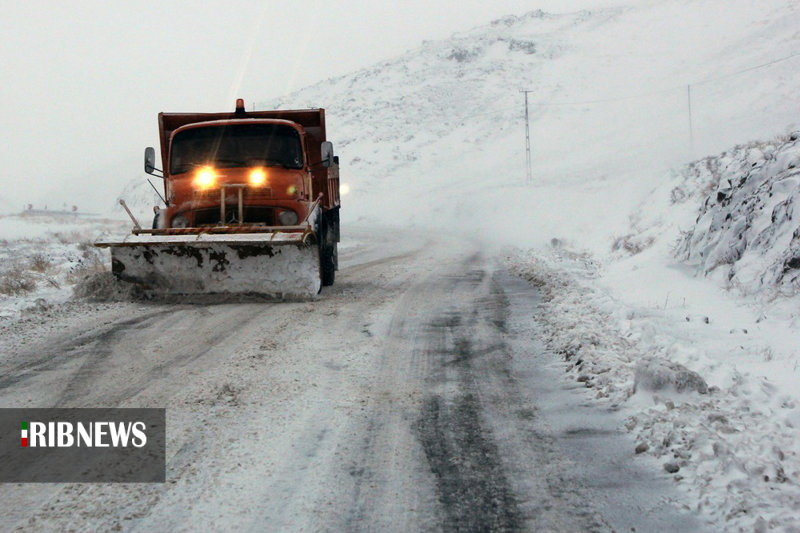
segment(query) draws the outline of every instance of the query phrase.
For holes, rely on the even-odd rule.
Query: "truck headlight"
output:
[[[283,210],[278,215],[278,219],[282,226],[283,225],[289,226],[297,224],[298,220],[298,215],[293,211],[287,210]]]
[[[266,171],[262,168],[253,168],[249,174],[249,182],[251,186],[259,187],[265,185],[267,180],[267,176]]]
[[[187,218],[183,215],[176,215],[172,220],[172,225],[171,223],[172,228],[185,228],[189,226],[189,222]]]
[[[204,166],[197,170],[193,182],[195,187],[202,190],[210,188],[216,184],[217,176],[215,169],[210,166]]]

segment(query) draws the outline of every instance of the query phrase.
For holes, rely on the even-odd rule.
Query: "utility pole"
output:
[[[688,117],[689,132],[690,146],[690,159],[694,159],[695,155],[694,136],[693,126],[692,105],[692,99],[691,86],[689,83],[687,86],[687,95]]]
[[[526,139],[526,184],[530,184],[532,181],[532,171],[531,154],[530,133],[529,118],[528,97],[528,93],[533,92],[530,90],[522,90],[519,92],[524,93],[525,103],[525,117]]]

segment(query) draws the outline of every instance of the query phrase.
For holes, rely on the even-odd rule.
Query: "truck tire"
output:
[[[319,239],[320,277],[322,286],[330,286],[334,284],[336,267],[336,242],[331,242],[332,233],[332,229],[326,217],[321,217],[318,228]]]
[[[331,245],[322,245],[320,249],[321,282],[322,286],[332,286],[335,280],[336,262],[336,244]]]

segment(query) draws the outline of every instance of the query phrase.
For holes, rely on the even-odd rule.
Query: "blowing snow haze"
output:
[[[797,46],[796,3],[780,0],[757,3],[702,0],[691,2],[651,2],[558,14],[538,10],[505,16],[442,40],[427,41],[413,50],[349,74],[321,82],[277,99],[258,99],[259,108],[325,106],[343,164],[343,178],[350,189],[345,217],[394,224],[429,224],[447,220],[465,228],[481,227],[504,234],[510,240],[540,241],[554,236],[576,238],[589,244],[607,234],[609,226],[627,227],[629,211],[656,185],[669,168],[736,144],[789,131],[797,127],[799,58],[752,70],[747,69],[791,55]],[[525,178],[524,129],[522,88],[530,90],[534,187],[522,187]],[[154,203],[148,185],[136,177],[125,191],[143,207]],[[691,132],[687,93],[691,83]]]
[[[247,0],[198,4],[184,0],[170,0],[149,4],[116,3],[87,0],[71,3],[49,1],[32,3],[2,2],[3,30],[0,39],[0,61],[5,76],[0,91],[0,105],[4,126],[0,134],[3,194],[14,210],[31,201],[38,207],[77,203],[83,208],[107,210],[127,180],[140,174],[142,147],[156,144],[158,111],[217,111],[231,108],[236,97],[252,101],[282,95],[311,83],[358,69],[371,63],[404,52],[426,38],[446,38],[451,32],[480,24],[504,14],[528,10],[528,1],[460,2],[457,10],[448,2],[412,0],[393,5],[357,0],[342,2],[306,0],[282,4]],[[584,0],[573,3],[548,0],[543,4],[566,10],[610,3],[615,0]],[[327,99],[314,105],[327,105]]]
[[[646,162],[675,163],[763,135],[784,131],[797,121],[789,111],[797,101],[796,62],[789,61],[755,73],[695,87],[695,150],[690,152],[684,85],[788,55],[796,43],[793,2],[775,0],[757,3],[701,0],[693,2],[606,2],[540,3],[545,8],[572,14],[525,13],[526,2],[498,2],[491,9],[468,4],[454,11],[448,5],[411,3],[391,15],[359,3],[346,10],[317,6],[318,31],[302,35],[302,46],[286,47],[297,36],[272,22],[277,12],[246,2],[201,10],[178,2],[161,3],[159,8],[86,3],[83,10],[59,4],[7,7],[9,25],[1,41],[6,72],[16,73],[0,88],[6,125],[2,132],[5,199],[12,210],[26,203],[79,206],[107,212],[129,180],[139,184],[147,205],[154,203],[140,170],[142,147],[157,144],[155,118],[157,111],[216,111],[230,108],[236,95],[266,105],[295,88],[388,57],[395,57],[281,98],[283,107],[326,106],[330,120],[348,133],[338,138],[357,211],[370,208],[362,201],[383,182],[408,181],[408,191],[461,182],[460,190],[518,184],[525,175],[521,88],[531,89],[531,113],[536,182],[575,180],[591,183]],[[491,20],[495,22],[405,51],[425,38],[442,39],[452,32]],[[654,92],[650,97],[577,105],[554,104],[621,98]],[[344,29],[354,49],[344,49],[338,37]],[[168,39],[160,32],[159,20],[171,20]],[[381,204],[379,195],[368,204]],[[17,176],[26,175],[24,188]],[[379,31],[374,20],[384,20]]]
[[[350,212],[376,220],[428,225],[454,220],[463,228],[502,231],[512,240],[565,236],[587,241],[606,233],[612,224],[626,225],[629,208],[653,187],[669,167],[759,136],[771,136],[797,127],[799,59],[692,87],[693,140],[690,135],[686,85],[726,75],[790,54],[797,49],[796,4],[792,2],[664,2],[555,15],[540,11],[502,18],[444,40],[427,42],[417,49],[354,74],[323,82],[280,99],[277,103],[288,108],[325,100],[351,188]],[[530,89],[533,156],[533,187],[522,187],[525,176],[521,88]]]

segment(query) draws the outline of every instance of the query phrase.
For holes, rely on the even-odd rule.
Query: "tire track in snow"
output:
[[[0,391],[17,384],[28,378],[36,376],[43,372],[54,370],[76,357],[80,357],[83,351],[90,350],[92,345],[110,345],[117,336],[132,329],[143,328],[173,310],[167,309],[120,321],[114,322],[109,326],[90,331],[73,339],[63,339],[52,342],[53,346],[45,352],[24,352],[23,357],[30,359],[9,369],[3,371],[3,375],[0,379]]]
[[[450,277],[448,297],[438,302],[439,313],[428,322],[425,335],[417,343],[431,361],[428,391],[415,428],[438,488],[439,501],[445,515],[440,528],[446,531],[510,531],[523,530],[545,531],[609,530],[608,526],[592,508],[591,499],[577,484],[561,475],[562,457],[551,439],[536,429],[536,406],[521,394],[519,378],[511,369],[511,359],[525,355],[513,351],[506,340],[514,333],[509,331],[510,301],[488,259],[474,256],[464,262],[461,274]]]
[[[477,320],[477,296],[486,276],[486,271],[475,267],[479,259],[476,254],[466,259],[464,274],[451,276],[445,281],[452,286],[452,294],[458,297],[454,303],[450,298],[452,308],[443,310],[428,323],[422,341],[422,351],[438,366],[432,377],[434,389],[441,391],[427,396],[414,427],[437,485],[438,497],[444,516],[442,527],[446,531],[514,531],[522,528],[522,519],[516,496],[511,488],[493,436],[482,421],[483,410],[470,370],[471,360],[496,350],[497,346],[490,346],[483,350],[476,350],[468,336]]]
[[[72,373],[64,389],[56,402],[57,406],[67,405],[74,406],[98,404],[117,406],[164,379],[168,379],[172,372],[202,358],[226,344],[227,349],[235,349],[235,341],[226,343],[229,339],[237,337],[237,332],[248,327],[251,321],[264,312],[269,304],[264,304],[264,309],[260,306],[244,306],[222,312],[222,323],[212,327],[202,327],[203,319],[210,321],[203,309],[179,307],[168,311],[173,319],[179,313],[197,323],[195,335],[182,337],[180,345],[171,350],[160,350],[163,356],[147,362],[148,366],[130,374],[129,378],[121,382],[124,386],[107,392],[100,398],[93,398],[91,393],[98,383],[108,379],[119,371],[120,358],[137,358],[144,349],[152,350],[152,345],[162,339],[166,330],[165,325],[152,321],[142,321],[132,328],[114,330],[114,336],[98,338],[78,369]]]

